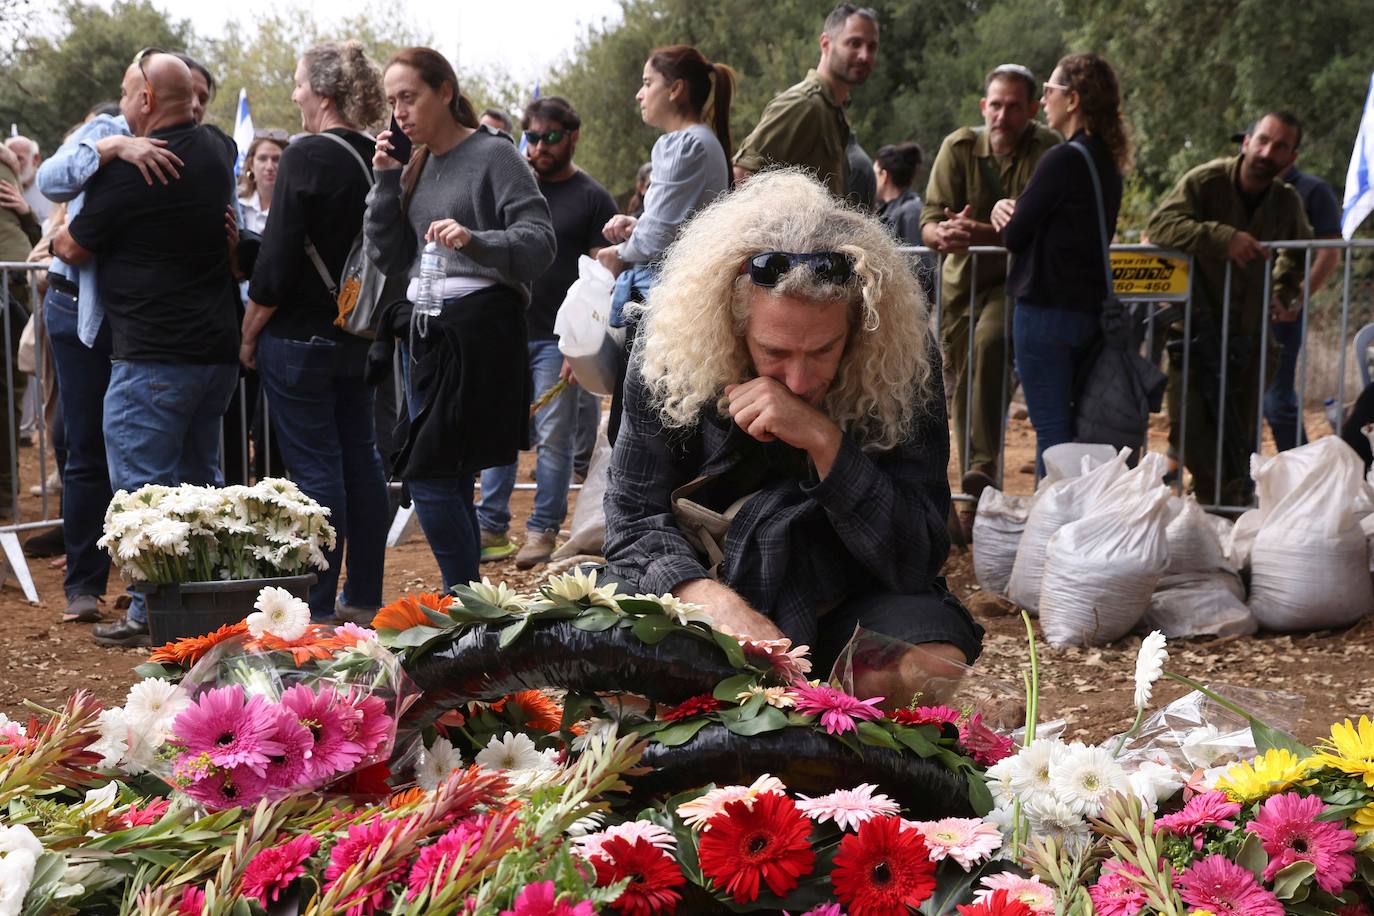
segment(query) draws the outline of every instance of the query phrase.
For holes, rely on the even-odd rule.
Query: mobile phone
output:
[[[412,152],[412,142],[409,137],[405,135],[393,114],[390,121],[390,136],[389,141],[392,146],[389,156],[404,165],[409,162]]]

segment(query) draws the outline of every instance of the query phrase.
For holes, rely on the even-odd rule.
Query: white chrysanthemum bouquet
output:
[[[124,578],[129,581],[159,583],[250,579],[297,575],[328,566],[324,553],[336,545],[335,529],[328,523],[329,510],[303,494],[292,481],[269,477],[253,486],[208,487],[147,485],[131,494],[122,490],[115,494],[105,516],[104,533],[97,545],[107,550]]]

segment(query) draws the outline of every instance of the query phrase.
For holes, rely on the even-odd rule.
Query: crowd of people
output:
[[[687,44],[653,49],[634,97],[645,123],[663,132],[622,205],[574,161],[582,123],[572,100],[545,96],[526,105],[517,124],[499,108],[476,113],[449,61],[431,48],[405,48],[379,66],[358,42],[325,43],[300,54],[292,93],[302,132],[260,131],[242,156],[225,133],[201,121],[215,81],[194,58],[148,48],[125,71],[117,109],[97,108],[35,172],[37,191],[59,205],[40,235],[23,162],[0,161],[0,259],[49,258],[42,313],[56,368],[68,622],[99,622],[110,562],[96,544],[111,491],[155,483],[222,484],[223,423],[243,374],[269,405],[270,435],[255,436],[256,459],[283,466],[305,493],[329,508],[339,538],[308,600],[315,619],[368,620],[381,603],[390,478],[404,482],[447,588],[479,577],[480,563],[513,555],[522,569],[548,561],[597,430],[600,399],[582,390],[559,348],[554,319],[586,256],[615,276],[610,324],[625,329],[625,355],[607,426],[613,448],[605,502],[607,575],[634,591],[670,592],[706,607],[721,625],[758,638],[789,637],[832,659],[855,625],[925,648],[922,657],[898,654],[870,673],[875,683],[977,658],[982,631],[938,577],[951,541],[950,427],[964,472],[959,487],[974,499],[997,479],[1012,379],[1021,384],[1041,454],[1074,436],[1077,381],[1101,341],[1106,265],[1131,155],[1116,72],[1097,54],[1067,55],[1042,84],[1021,64],[993,66],[983,84],[981,124],[950,133],[931,162],[923,199],[914,188],[924,153],[909,140],[880,146],[871,160],[849,126],[850,95],[878,66],[881,28],[875,11],[841,2],[820,25],[818,65],[773,98],[737,148],[729,131],[736,72]],[[1292,177],[1302,129],[1292,114],[1269,112],[1244,135],[1241,154],[1190,171],[1149,220],[1150,240],[1195,254],[1204,298],[1194,326],[1189,441],[1205,442],[1223,418],[1205,408],[1218,359],[1204,358],[1221,322],[1224,262],[1234,261],[1228,406],[1241,420],[1226,438],[1238,456],[1251,450],[1259,359],[1235,364],[1234,349],[1268,319],[1291,325],[1303,277],[1290,256],[1276,259],[1272,302],[1259,303],[1271,241],[1313,234]],[[339,287],[358,246],[386,278],[369,337],[351,333]],[[518,544],[509,531],[518,452],[536,447],[534,504]],[[1242,484],[1244,464],[1199,447],[1185,455],[1198,486]],[[146,612],[136,594],[125,617],[94,627],[101,646],[146,644]],[[1273,394],[1274,416],[1292,408],[1292,369]],[[941,261],[915,262],[900,246],[929,246]],[[971,254],[972,246],[1001,246],[1012,255]]]

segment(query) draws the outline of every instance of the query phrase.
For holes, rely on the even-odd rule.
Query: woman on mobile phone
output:
[[[374,143],[362,130],[378,121],[385,110],[379,69],[357,41],[323,44],[305,51],[297,63],[292,101],[300,108],[303,129],[311,135],[289,144],[282,153],[260,253],[252,276],[242,332],[241,362],[259,371],[267,397],[273,437],[292,477],[306,494],[329,509],[339,539],[309,596],[312,618],[368,621],[381,604],[388,497],[373,422],[373,390],[363,379],[369,342],[334,326],[339,307],[327,284],[336,285],[361,226],[371,178],[368,166]],[[348,579],[335,599],[346,544]]]
[[[530,398],[527,362],[525,311],[530,299],[530,283],[554,261],[555,238],[548,207],[526,162],[507,137],[480,125],[470,101],[461,94],[457,75],[444,56],[429,48],[406,48],[392,57],[384,71],[385,94],[399,128],[415,147],[405,168],[389,154],[395,146],[391,130],[378,135],[372,164],[378,179],[369,197],[365,224],[369,253],[388,276],[410,276],[407,301],[386,309],[381,331],[400,339],[411,434],[397,461],[398,473],[406,480],[421,523],[443,575],[445,588],[478,579],[479,533],[473,502],[474,474],[483,468],[512,464],[528,436]],[[442,311],[422,326],[410,324],[410,307],[417,295],[420,253],[428,242],[437,242],[446,256]]]
[[[626,353],[633,346],[634,322],[621,320],[625,303],[645,300],[654,279],[655,267],[690,216],[730,186],[731,139],[729,117],[736,75],[726,63],[710,63],[699,50],[686,44],[653,49],[643,68],[641,87],[635,96],[644,122],[665,132],[654,144],[651,155],[651,182],[643,202],[642,216],[616,215],[606,225],[602,234],[613,244],[600,250],[596,259],[619,279],[612,308],[612,325],[626,325]],[[614,444],[621,414],[622,373],[613,400],[608,428],[609,439]]]
[[[1122,173],[1131,159],[1130,141],[1120,112],[1121,96],[1116,73],[1107,61],[1093,54],[1073,54],[1062,58],[1043,87],[1041,104],[1049,125],[1069,140],[1044,154],[1020,198],[999,200],[990,217],[1013,256],[1007,279],[1008,292],[1016,297],[1013,330],[1015,361],[1035,433],[1038,474],[1044,476],[1043,454],[1047,447],[1074,440],[1074,381],[1100,335],[1101,307],[1108,294],[1096,189],[1087,163],[1074,144],[1089,151],[1100,177],[1108,244],[1115,231],[1123,188]]]

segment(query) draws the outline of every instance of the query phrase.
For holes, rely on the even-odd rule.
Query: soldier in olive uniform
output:
[[[1271,297],[1264,303],[1265,276],[1272,252],[1263,241],[1309,239],[1312,234],[1299,194],[1280,178],[1293,162],[1301,139],[1301,125],[1292,114],[1277,111],[1261,117],[1246,136],[1241,155],[1213,160],[1186,172],[1149,220],[1147,233],[1151,243],[1194,255],[1192,346],[1190,357],[1184,462],[1193,475],[1194,490],[1205,503],[1219,497],[1225,505],[1247,505],[1254,488],[1248,472],[1249,453],[1258,449],[1256,437],[1260,395],[1268,379],[1259,378],[1261,333],[1265,320],[1292,321],[1298,313],[1294,305],[1301,288],[1303,259],[1281,250],[1272,267]],[[1182,401],[1181,361],[1170,357],[1169,401],[1171,449],[1178,452]],[[1223,402],[1220,380],[1223,316],[1227,316],[1226,383]],[[1277,366],[1277,349],[1271,336],[1265,374],[1271,378]],[[1232,262],[1229,311],[1225,306],[1227,260]],[[1216,468],[1218,430],[1223,432],[1221,469]]]
[[[951,394],[956,446],[964,472],[960,488],[975,499],[997,476],[1001,433],[1011,374],[1009,303],[1005,295],[1006,255],[978,255],[976,279],[968,246],[1001,246],[1001,238],[990,223],[991,212],[998,199],[1018,197],[1045,151],[1062,141],[1057,133],[1033,120],[1039,108],[1036,81],[1028,68],[1008,63],[989,72],[980,106],[985,125],[960,128],[945,138],[933,163],[921,215],[922,242],[945,254],[942,273],[941,329],[947,392]],[[972,392],[969,380],[970,296],[976,297],[973,312]],[[971,533],[972,511],[960,512],[966,534]]]
[[[774,97],[765,108],[757,125],[736,151],[733,173],[736,184],[742,184],[750,175],[771,166],[793,166],[810,170],[838,199],[846,198],[849,167],[847,148],[850,140],[850,128],[843,108],[852,89],[867,80],[876,61],[879,28],[874,10],[842,2],[828,14],[819,40],[821,56],[817,68],[809,71],[805,79]]]

